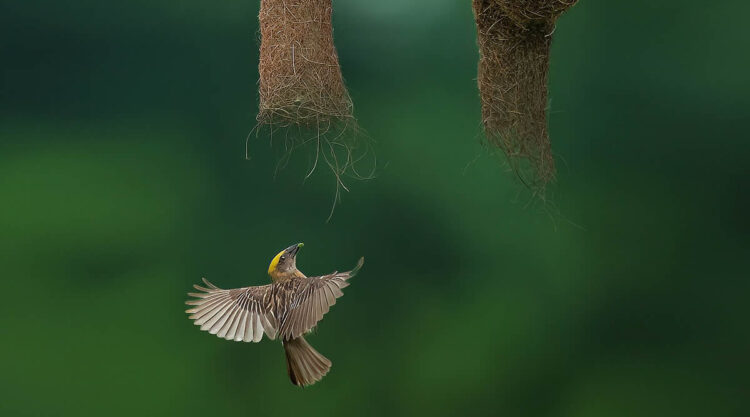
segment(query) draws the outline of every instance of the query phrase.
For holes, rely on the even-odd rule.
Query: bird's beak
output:
[[[301,247],[305,246],[304,245],[303,243],[299,243],[288,247],[285,251],[291,256],[295,256]]]

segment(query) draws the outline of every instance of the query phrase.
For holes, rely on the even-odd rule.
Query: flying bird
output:
[[[324,276],[307,277],[296,267],[296,255],[303,244],[299,243],[282,250],[272,260],[268,268],[271,284],[232,289],[221,289],[203,278],[206,287],[193,285],[200,293],[187,293],[194,298],[185,302],[194,307],[186,310],[191,320],[203,330],[228,340],[258,343],[266,334],[271,341],[279,337],[285,350],[288,374],[293,384],[304,387],[319,381],[331,368],[332,362],[315,350],[304,338],[304,334],[309,333],[343,294],[342,289],[349,285],[348,280],[359,272],[365,258],[360,258],[355,268],[347,272],[334,272]]]

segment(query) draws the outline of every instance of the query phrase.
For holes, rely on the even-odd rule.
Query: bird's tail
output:
[[[331,369],[332,362],[318,352],[301,336],[300,337],[283,342],[287,363],[288,373],[292,383],[298,386],[305,386],[310,385],[320,380]]]

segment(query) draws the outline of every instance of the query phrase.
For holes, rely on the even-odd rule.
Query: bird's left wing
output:
[[[335,272],[325,276],[303,278],[278,284],[290,286],[284,292],[289,293],[289,301],[282,303],[287,307],[279,312],[279,320],[280,324],[278,333],[282,340],[289,340],[300,336],[313,328],[335,302],[337,298],[343,295],[342,289],[349,285],[348,280],[357,274],[365,260],[361,258],[353,270],[345,272]]]
[[[203,280],[207,287],[197,285],[193,286],[201,292],[187,294],[197,299],[187,300],[186,304],[194,306],[186,311],[195,324],[201,326],[201,330],[207,331],[220,337],[229,340],[252,342],[259,342],[265,332],[271,340],[275,338],[277,331],[277,321],[273,314],[272,303],[272,284],[225,290],[217,287],[209,282],[204,278]]]

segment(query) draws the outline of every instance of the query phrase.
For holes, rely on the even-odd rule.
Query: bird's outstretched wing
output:
[[[203,281],[208,288],[197,285],[193,286],[201,292],[187,294],[198,299],[186,300],[186,304],[195,306],[187,311],[195,324],[201,326],[201,330],[207,331],[220,337],[229,340],[249,342],[259,342],[265,332],[270,339],[274,339],[277,333],[277,321],[272,310],[272,285],[256,286],[226,290],[217,287],[209,282],[204,277]]]
[[[278,311],[280,324],[278,335],[284,340],[292,339],[300,336],[314,327],[336,302],[337,298],[343,295],[342,289],[349,285],[348,280],[355,275],[363,265],[364,258],[360,258],[355,268],[347,272],[335,272],[331,274],[317,277],[311,277],[276,283],[287,288],[279,288],[278,294],[287,293],[289,298],[283,305],[287,307]]]

